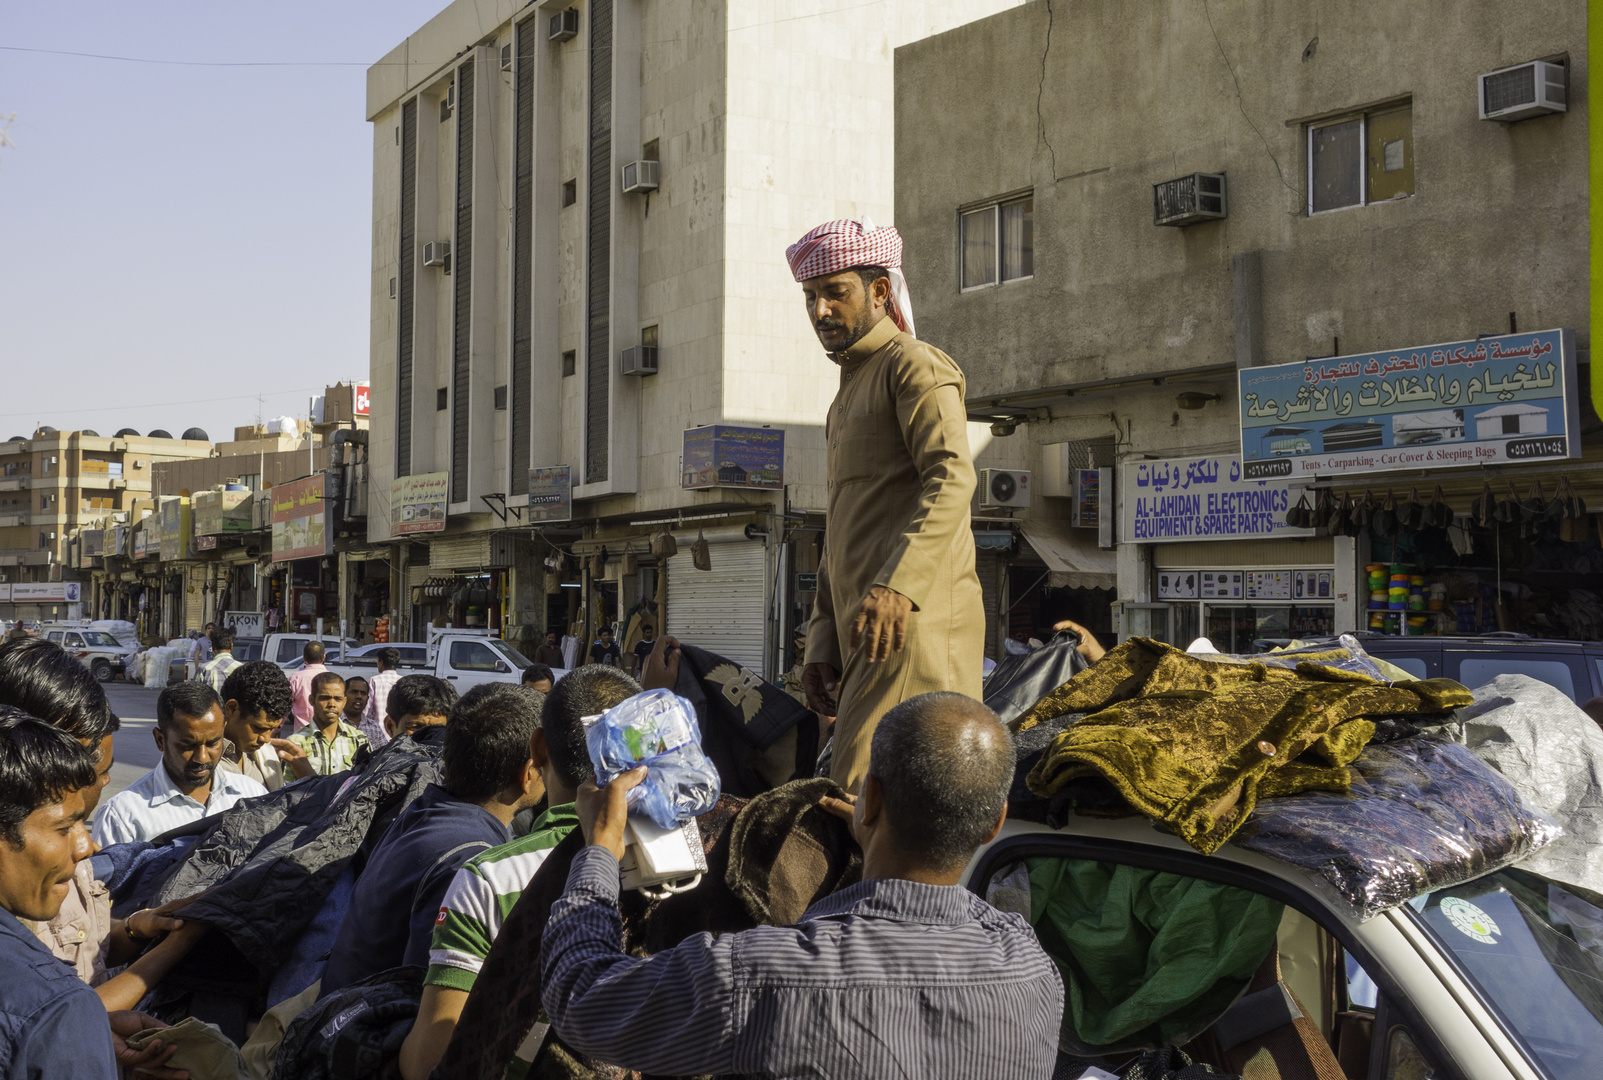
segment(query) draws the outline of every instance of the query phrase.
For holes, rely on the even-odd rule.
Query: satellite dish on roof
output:
[[[154,429],[148,433],[147,437],[151,438],[172,439],[170,433],[163,429]]]
[[[185,430],[181,438],[187,441],[204,441],[209,442],[209,436],[204,430],[197,427],[192,427]]]

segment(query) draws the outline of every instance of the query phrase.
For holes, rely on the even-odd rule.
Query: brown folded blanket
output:
[[[1305,662],[1292,670],[1260,664],[1201,659],[1167,644],[1140,637],[1127,640],[1019,718],[1013,730],[1024,731],[1045,719],[1075,712],[1087,714],[1055,739],[1026,780],[1029,790],[1045,798],[1071,788],[1080,812],[1118,813],[1124,804],[1153,818],[1204,853],[1216,851],[1243,822],[1259,798],[1311,790],[1346,791],[1351,783],[1347,767],[1374,735],[1373,717],[1446,713],[1473,701],[1468,690],[1451,680],[1381,682],[1359,674]]]

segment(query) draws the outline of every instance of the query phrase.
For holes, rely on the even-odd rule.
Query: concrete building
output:
[[[1058,564],[1037,543],[1019,542],[996,582],[1011,627],[1034,633],[1066,614],[1113,633],[1152,633],[1182,644],[1205,632],[1224,650],[1253,639],[1368,627],[1398,633],[1404,612],[1370,614],[1366,566],[1405,564],[1443,585],[1443,611],[1418,615],[1419,628],[1487,628],[1493,606],[1503,628],[1575,635],[1577,627],[1547,613],[1569,588],[1601,589],[1593,534],[1568,548],[1470,530],[1452,541],[1287,528],[1285,509],[1331,499],[1442,494],[1463,521],[1488,480],[1498,492],[1568,477],[1590,501],[1602,496],[1598,419],[1562,362],[1548,403],[1483,413],[1484,394],[1444,422],[1434,381],[1412,422],[1396,410],[1329,425],[1308,422],[1309,398],[1263,422],[1239,405],[1260,368],[1320,361],[1325,377],[1360,378],[1417,362],[1436,372],[1425,345],[1465,342],[1462,352],[1528,347],[1536,330],[1573,330],[1537,342],[1537,352],[1559,343],[1588,369],[1588,60],[1585,10],[1556,0],[1473,0],[1436,19],[1419,6],[1355,0],[1302,3],[1103,0],[1072,4],[1035,1],[896,50],[896,223],[904,235],[921,336],[952,354],[967,372],[971,419],[991,422],[1014,461],[1036,479],[1029,509],[997,509],[998,528],[1051,533],[1060,543]],[[1556,443],[1526,443],[1502,457],[1451,453],[1449,444],[1522,433],[1569,409],[1580,413]],[[1536,80],[1568,108],[1512,122],[1484,119]],[[1106,560],[1116,544],[1117,595],[1079,590],[1076,561]],[[1119,520],[1098,530],[1073,526],[1077,511]],[[1542,465],[1501,464],[1523,452],[1555,455]],[[1091,501],[1076,499],[1075,479],[1093,484]]]
[[[367,111],[374,133],[374,244],[372,268],[372,542],[393,542],[392,607],[411,638],[427,623],[482,620],[514,639],[552,627],[580,635],[666,601],[666,629],[771,673],[810,597],[794,579],[815,566],[824,495],[822,423],[837,377],[812,335],[782,253],[803,231],[826,220],[867,215],[884,224],[893,216],[892,51],[898,45],[1019,3],[1015,0],[901,0],[828,12],[795,0],[482,2],[457,0],[369,70]],[[683,546],[703,535],[713,546],[711,575],[671,558],[664,581],[647,539],[668,528]]]
[[[87,595],[71,601],[62,583],[76,580],[75,569],[67,566],[67,540],[74,530],[104,525],[152,491],[154,473],[160,463],[208,457],[212,448],[205,432],[190,428],[179,440],[159,431],[143,436],[128,428],[107,439],[90,430],[67,432],[41,426],[30,439],[19,436],[0,444],[0,593],[0,618],[76,618],[75,604],[93,604]]]

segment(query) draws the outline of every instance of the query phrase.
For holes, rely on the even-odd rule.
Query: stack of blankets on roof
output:
[[[1527,677],[1506,675],[1473,692],[1450,680],[1392,678],[1352,640],[1256,656],[1192,655],[1156,640],[1131,638],[1017,715],[1002,715],[1015,734],[1018,763],[1009,809],[1014,817],[1070,828],[1072,816],[1146,816],[1206,855],[1228,842],[1304,867],[1325,877],[1362,917],[1514,863],[1559,881],[1603,893],[1603,731],[1557,689]]]

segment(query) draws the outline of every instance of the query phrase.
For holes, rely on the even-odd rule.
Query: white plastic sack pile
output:
[[[142,681],[147,688],[166,688],[169,684],[169,670],[174,661],[183,657],[184,649],[167,646],[153,647],[142,654],[143,662]]]
[[[90,629],[99,630],[108,633],[122,645],[137,648],[139,644],[137,630],[132,622],[120,620],[98,620],[90,623]]]
[[[1563,836],[1519,862],[1519,867],[1556,881],[1603,893],[1603,730],[1563,692],[1549,684],[1523,675],[1505,674],[1471,692],[1476,703],[1457,711],[1446,730],[1511,783],[1527,806],[1549,815],[1563,830]]]

